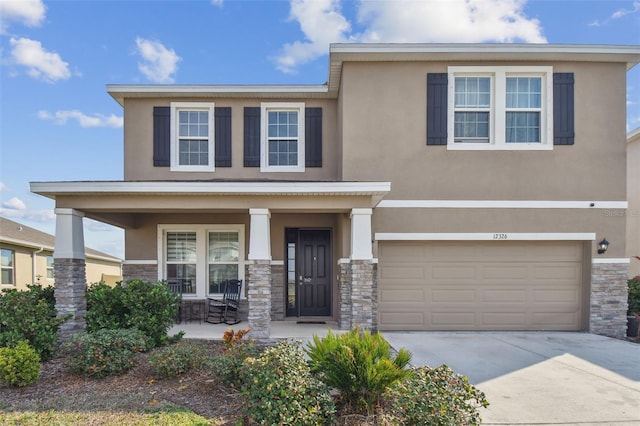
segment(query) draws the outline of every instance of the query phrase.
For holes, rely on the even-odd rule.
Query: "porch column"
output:
[[[56,301],[56,306],[59,316],[65,316],[71,313],[71,318],[60,326],[59,333],[59,340],[64,340],[74,333],[85,330],[86,299],[85,295],[86,287],[85,250],[83,232],[83,213],[73,209],[65,208],[56,208],[56,227],[54,256],[54,272],[55,286],[54,293]]]
[[[270,231],[270,211],[266,209],[249,209],[251,219],[250,226],[249,251],[247,269],[248,301],[249,305],[248,320],[251,331],[250,336],[255,339],[265,339],[270,337],[271,289],[271,254]]]
[[[351,295],[351,326],[376,331],[377,327],[377,259],[373,259],[372,244],[372,232],[371,223],[372,209],[362,208],[354,208],[351,213],[351,257],[350,261]]]

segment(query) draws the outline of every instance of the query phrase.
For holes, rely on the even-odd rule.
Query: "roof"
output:
[[[630,45],[583,45],[561,44],[439,44],[435,43],[423,44],[392,44],[340,43],[330,45],[329,54],[329,75],[327,83],[318,85],[107,85],[107,91],[119,104],[124,105],[124,98],[172,98],[185,97],[275,99],[336,99],[339,89],[343,62],[425,61],[458,61],[462,60],[485,61],[533,61],[617,62],[626,64],[627,71],[640,62],[640,46]]]
[[[640,127],[637,128],[627,133],[627,143],[635,142],[636,141],[640,140]]]
[[[55,246],[55,237],[49,234],[0,216],[0,242],[37,249],[43,249],[53,251]],[[86,256],[89,258],[114,262],[121,262],[121,259],[99,251],[90,248],[86,248]]]

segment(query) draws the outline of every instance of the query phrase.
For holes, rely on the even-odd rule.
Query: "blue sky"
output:
[[[54,202],[29,192],[29,181],[121,180],[123,176],[122,108],[106,93],[106,84],[322,84],[327,80],[329,42],[491,42],[605,44],[640,45],[640,1],[506,0],[343,1],[333,0],[253,1],[226,0],[174,1],[77,1],[1,0],[0,5],[0,215],[50,233],[55,230]],[[85,241],[88,246],[124,258],[123,232],[115,228],[85,219]],[[640,65],[628,73],[627,132],[640,126]]]

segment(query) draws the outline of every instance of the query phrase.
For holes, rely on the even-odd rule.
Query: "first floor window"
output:
[[[196,232],[168,232],[166,245],[167,249],[166,256],[166,278],[170,285],[176,285],[179,292],[190,294],[195,293],[196,271],[197,254],[196,245]]]
[[[1,284],[13,285],[15,284],[14,269],[14,251],[7,249],[0,249],[0,260],[1,280]]]
[[[239,246],[239,233],[235,231],[213,231],[208,233],[208,280],[209,284],[208,289],[208,294],[217,294],[224,293],[226,289],[226,282],[230,280],[237,280],[239,276],[239,263],[240,259]]]
[[[54,260],[53,256],[47,256],[46,259],[46,275],[47,279],[53,279],[54,277]]]
[[[304,171],[304,103],[263,103],[261,106],[262,116],[261,143],[261,171]]]
[[[171,132],[172,170],[179,171],[213,171],[214,167],[214,103],[171,103]]]
[[[553,83],[551,67],[449,67],[449,78],[449,149],[552,149],[552,93]]]
[[[170,286],[174,285],[183,294],[201,298],[212,295],[220,295],[226,291],[226,283],[230,280],[244,280],[244,225],[159,225],[159,235],[163,235],[162,245],[163,249],[159,256],[163,263],[164,276],[161,278],[168,282]]]

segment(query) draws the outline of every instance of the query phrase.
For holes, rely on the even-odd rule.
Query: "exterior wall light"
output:
[[[598,243],[598,248],[597,253],[601,255],[602,254],[604,254],[607,250],[609,246],[610,243],[604,237],[602,241]]]

